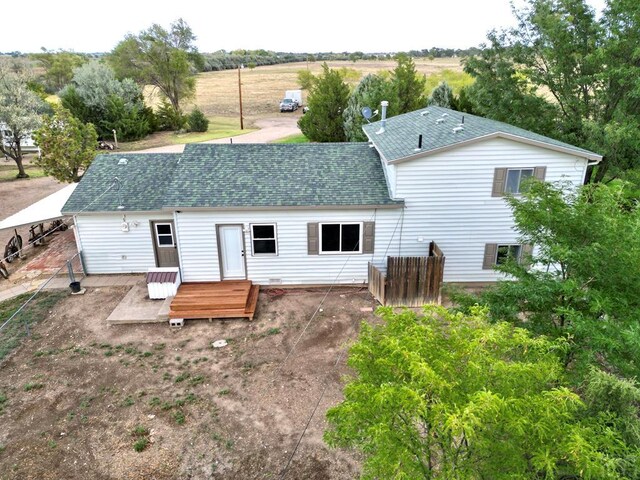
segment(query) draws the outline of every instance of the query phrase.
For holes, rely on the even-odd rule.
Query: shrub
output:
[[[157,125],[157,129],[161,131],[171,130],[172,131],[177,131],[185,128],[188,119],[180,112],[175,109],[172,105],[165,101],[160,106],[156,114]]]
[[[189,132],[207,132],[209,125],[209,120],[205,116],[201,110],[196,107],[192,111],[187,118]]]

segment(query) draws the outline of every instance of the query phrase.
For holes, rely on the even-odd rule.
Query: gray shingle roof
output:
[[[166,207],[236,207],[391,205],[398,203],[390,199],[378,153],[366,143],[325,143],[319,144],[194,144],[186,146],[178,170],[167,192]]]
[[[62,210],[63,213],[76,213],[80,211],[94,212],[99,211],[116,211],[120,200],[127,211],[139,211],[160,210],[163,206],[166,187],[180,156],[179,154],[128,154],[101,154],[95,158]],[[120,180],[120,193],[114,182],[115,177]],[[118,165],[121,158],[126,158],[126,165]],[[110,185],[114,186],[104,193]]]
[[[84,211],[117,211],[119,200],[116,187],[95,201],[113,182],[116,176],[122,181],[121,196],[125,211],[159,210],[163,208],[296,207],[331,206],[395,206],[403,203],[390,199],[378,153],[366,143],[336,143],[332,144],[191,144],[186,146],[183,154],[124,154],[98,155],[63,209],[65,213]],[[127,165],[118,165],[119,158],[127,158]]]
[[[591,159],[600,159],[599,155],[593,152],[501,122],[460,112],[442,107],[431,106],[426,108],[387,119],[385,133],[377,134],[381,126],[381,121],[365,125],[363,129],[376,147],[387,160],[391,161],[448,147],[453,147],[457,144],[500,133],[519,137],[525,140],[542,143],[554,148],[566,149]],[[418,146],[418,137],[421,133],[423,137],[422,149],[418,152],[414,151]],[[464,129],[454,134],[453,129],[461,123],[464,115]],[[442,123],[435,123],[439,119],[443,119]]]

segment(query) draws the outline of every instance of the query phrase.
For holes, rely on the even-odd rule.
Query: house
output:
[[[190,144],[182,154],[146,154],[98,155],[62,210],[75,217],[77,242],[88,274],[145,272],[151,267],[179,267],[184,282],[248,279],[263,285],[314,285],[335,283],[354,284],[367,282],[368,262],[384,268],[388,256],[426,256],[431,241],[435,241],[447,257],[444,282],[493,282],[500,276],[491,268],[510,254],[519,256],[525,247],[519,245],[510,210],[503,199],[506,192],[517,194],[523,179],[533,176],[546,181],[566,180],[578,185],[583,182],[588,165],[601,161],[600,155],[499,122],[438,107],[431,107],[364,126],[369,142],[329,144]]]

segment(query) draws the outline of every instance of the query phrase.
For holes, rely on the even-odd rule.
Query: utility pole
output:
[[[243,124],[242,93],[241,72],[242,65],[238,65],[238,81],[239,95],[240,117],[240,129],[242,130],[244,129]]]

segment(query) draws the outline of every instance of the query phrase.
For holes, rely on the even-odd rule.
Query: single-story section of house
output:
[[[600,155],[502,123],[438,107],[431,107],[364,126],[370,142],[321,144],[189,144],[182,154],[98,154],[62,211],[75,217],[78,246],[89,274],[143,272],[152,267],[179,267],[184,282],[247,279],[262,285],[357,284],[367,282],[368,262],[384,268],[388,256],[425,256],[430,242],[434,240],[447,257],[443,280],[451,282],[489,282],[500,277],[492,268],[510,254],[520,255],[524,247],[519,244],[511,212],[504,200],[505,193],[518,195],[521,181],[532,176],[545,181],[567,180],[577,185],[582,184],[588,164],[598,163]]]

